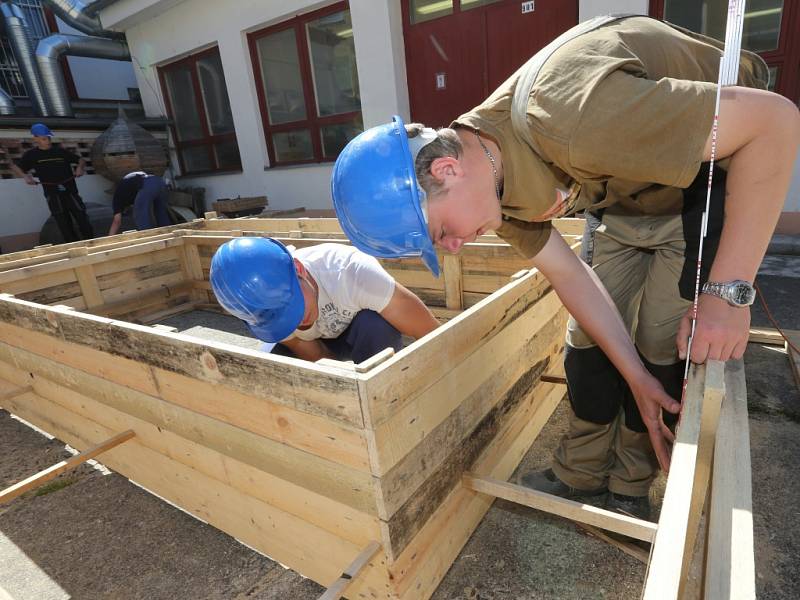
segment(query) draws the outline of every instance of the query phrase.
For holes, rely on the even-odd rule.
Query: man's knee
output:
[[[565,355],[565,370],[567,378],[569,399],[575,415],[581,419],[598,424],[607,424],[612,422],[619,413],[624,386],[624,381],[617,370],[599,347],[575,348],[567,345]]]

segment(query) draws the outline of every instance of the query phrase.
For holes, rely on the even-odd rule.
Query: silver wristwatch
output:
[[[744,307],[752,305],[755,299],[756,292],[753,286],[748,282],[741,280],[736,280],[722,283],[709,281],[703,284],[702,293],[707,294],[721,298],[727,301],[731,306],[738,307]]]

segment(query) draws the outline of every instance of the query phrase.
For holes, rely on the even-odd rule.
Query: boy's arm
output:
[[[294,355],[300,359],[314,362],[322,358],[335,358],[325,344],[318,339],[314,340],[302,340],[296,337],[280,342],[295,354]]]
[[[717,158],[730,157],[726,186],[725,218],[719,247],[709,275],[709,281],[726,282],[738,279],[753,282],[782,209],[791,179],[800,140],[800,115],[796,106],[788,100],[774,93],[741,87],[726,87],[721,91],[717,151]],[[727,301],[701,293],[691,361],[701,363],[708,359],[723,360],[742,357],[746,346],[750,320],[750,309],[730,306]],[[685,357],[690,326],[688,312],[679,329],[677,342],[680,357]],[[708,138],[704,152],[704,160],[710,159],[712,139]]]
[[[37,185],[32,175],[28,172],[22,170],[19,166],[12,162],[11,165],[11,169],[12,173],[16,176],[24,179],[28,185]]]
[[[109,230],[107,235],[111,236],[116,234],[119,230],[121,225],[122,215],[121,213],[115,213],[112,220]]]
[[[86,163],[85,159],[81,157],[78,162],[78,165],[74,173],[75,178],[82,177],[85,173]]]
[[[666,393],[658,381],[645,369],[614,303],[592,269],[575,255],[554,229],[544,248],[532,259],[532,263],[546,276],[568,310],[595,341],[621,373],[629,385],[648,431],[656,455],[663,469],[669,470],[669,452],[667,444],[673,437],[661,419],[661,408],[673,413],[679,412],[680,405]]]
[[[417,296],[396,281],[392,297],[386,307],[379,314],[402,334],[418,339],[437,328],[440,325],[432,313]]]

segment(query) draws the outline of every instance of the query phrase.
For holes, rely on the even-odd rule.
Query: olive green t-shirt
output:
[[[683,188],[689,186],[699,172],[703,150],[713,123],[721,43],[647,17],[628,17],[568,41],[544,63],[528,99],[527,120],[537,152],[514,135],[510,114],[515,86],[522,70],[516,72],[479,106],[455,120],[450,127],[467,127],[494,138],[502,152],[504,183],[501,204],[504,222],[496,232],[526,257],[536,256],[550,235],[550,222],[532,222],[547,211],[556,200],[556,188],[569,191],[575,203],[571,213],[589,208],[596,209],[618,203],[638,214],[669,214],[681,210]],[[758,55],[743,52],[740,70],[739,85],[766,88],[769,70]]]

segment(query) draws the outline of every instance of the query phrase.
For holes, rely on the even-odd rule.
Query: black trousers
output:
[[[67,189],[50,191],[46,196],[49,209],[61,233],[64,242],[71,242],[83,239],[90,239],[94,237],[93,229],[87,215],[86,208],[81,198],[77,193]]]

